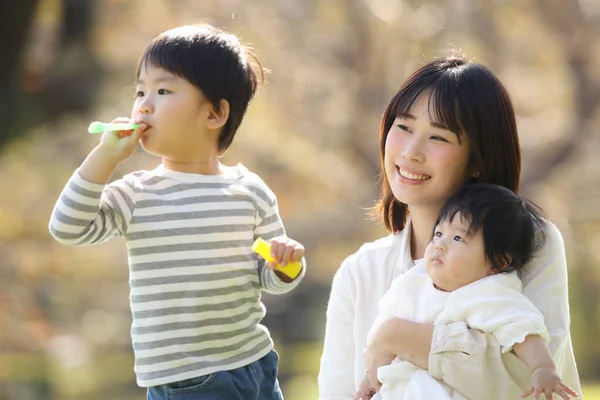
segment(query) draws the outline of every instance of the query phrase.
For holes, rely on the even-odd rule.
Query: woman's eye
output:
[[[447,142],[449,141],[444,138],[440,136],[432,136],[431,139],[437,141]]]
[[[405,125],[401,124],[397,124],[397,127],[402,130],[408,132],[410,132],[410,129]]]
[[[457,236],[454,237],[454,240],[460,242],[464,241],[463,240],[462,237],[461,237],[457,235]]]

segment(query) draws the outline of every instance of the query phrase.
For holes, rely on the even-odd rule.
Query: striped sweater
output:
[[[88,245],[101,243],[115,237],[123,237],[127,243],[130,278],[130,298],[133,321],[131,330],[135,361],[135,369],[138,385],[144,387],[163,384],[248,365],[272,351],[273,343],[268,331],[260,322],[265,314],[265,306],[260,302],[261,290],[275,294],[288,292],[300,282],[305,272],[291,283],[283,283],[250,248],[257,237],[268,239],[286,234],[278,213],[276,197],[259,177],[240,164],[220,175],[204,175],[176,172],[160,166],[152,171],[137,171],[107,185],[88,182],[75,172],[64,189],[53,211],[49,226],[50,232],[59,242],[69,245]]]

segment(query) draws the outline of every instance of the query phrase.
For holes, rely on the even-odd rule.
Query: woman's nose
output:
[[[416,162],[422,162],[424,159],[423,146],[421,142],[420,138],[416,137],[416,135],[414,135],[405,142],[404,148],[402,152],[402,155],[405,159]]]

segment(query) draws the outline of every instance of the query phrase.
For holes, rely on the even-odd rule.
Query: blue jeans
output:
[[[177,382],[157,386],[149,387],[147,393],[147,400],[284,400],[277,379],[277,367],[279,356],[273,349],[270,353],[258,360],[246,366],[227,371],[221,371]]]

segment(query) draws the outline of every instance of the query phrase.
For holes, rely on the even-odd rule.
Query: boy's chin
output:
[[[143,150],[148,153],[153,155],[160,156],[160,157],[164,156],[165,150],[164,148],[160,148],[162,147],[148,136],[142,136],[139,143]]]
[[[145,152],[152,155],[159,157],[165,157],[166,155],[161,152],[160,149],[157,149],[147,143],[140,142],[141,146],[144,151]]]

